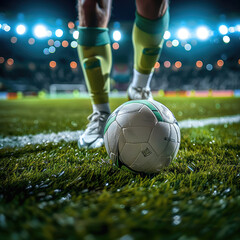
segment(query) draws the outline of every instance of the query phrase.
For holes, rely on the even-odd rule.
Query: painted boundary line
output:
[[[14,136],[2,138],[0,140],[0,149],[7,147],[23,147],[27,145],[45,144],[50,143],[57,143],[61,141],[69,142],[72,141],[77,141],[82,131],[63,131],[63,132],[44,134],[29,135],[21,136]],[[219,125],[236,123],[240,122],[240,114],[238,115],[229,116],[221,117],[216,117],[204,119],[200,119],[196,120],[192,119],[184,120],[179,122],[180,129],[187,128],[194,128],[203,127],[209,125]]]

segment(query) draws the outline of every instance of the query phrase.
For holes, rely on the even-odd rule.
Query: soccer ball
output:
[[[135,172],[144,173],[158,173],[163,168],[169,165],[176,156],[180,145],[180,128],[172,112],[165,105],[153,100],[133,100],[123,104],[114,111],[109,117],[106,123],[104,131],[104,143],[108,154],[113,163],[120,167],[124,167]]]

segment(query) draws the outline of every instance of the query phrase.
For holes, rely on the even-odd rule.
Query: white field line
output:
[[[63,131],[63,132],[44,134],[29,135],[21,136],[12,136],[8,137],[0,138],[0,149],[7,147],[23,147],[27,145],[45,144],[50,143],[57,143],[61,141],[69,142],[72,141],[77,141],[82,131]],[[229,116],[221,117],[215,117],[211,118],[194,120],[192,119],[185,120],[178,122],[180,127],[180,129],[187,128],[196,128],[205,126],[210,125],[219,125],[236,123],[240,122],[240,114],[238,115]]]

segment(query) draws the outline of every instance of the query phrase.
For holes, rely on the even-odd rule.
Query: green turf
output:
[[[20,148],[6,148],[0,150],[0,239],[84,239],[88,240],[97,239],[119,239],[123,240],[142,239],[177,239],[181,240],[214,239],[239,239],[240,213],[240,155],[239,124],[208,126],[196,129],[181,129],[182,136],[181,145],[178,156],[171,165],[156,176],[140,176],[117,168],[109,163],[109,159],[103,147],[97,150],[78,150],[75,142],[68,143],[62,142],[55,144],[45,144]],[[82,129],[86,122],[85,117],[90,113],[89,106],[89,101],[85,100],[26,100],[28,101],[6,101],[0,102],[0,109],[1,132],[2,136],[44,132]],[[203,118],[239,114],[239,107],[240,99],[226,98],[191,99],[187,98],[165,98],[161,101],[170,108],[179,120],[190,118]],[[112,110],[122,103],[124,99],[112,99]],[[38,120],[38,124],[33,123]]]
[[[58,100],[58,99],[47,100],[30,99],[26,100],[0,101],[0,135],[5,136],[20,135],[63,131],[70,130],[76,130],[83,129],[87,123],[87,116],[91,114],[91,106],[89,100],[79,99]],[[203,118],[237,114],[240,112],[239,108],[240,104],[240,98],[158,98],[157,100],[169,107],[179,121],[180,120],[190,118]],[[118,106],[127,100],[123,98],[121,99],[111,99],[111,109],[113,110]]]

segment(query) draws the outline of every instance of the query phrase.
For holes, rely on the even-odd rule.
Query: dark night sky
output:
[[[23,0],[8,0],[6,1],[1,1],[0,7],[0,11],[12,16],[20,12],[28,15],[32,15],[42,18],[46,16],[50,16],[56,18],[64,18],[73,20],[77,18],[76,0]],[[172,0],[170,4],[171,19],[178,19],[182,17],[201,17],[212,15],[214,16],[219,15],[235,16],[240,15],[240,5],[239,0],[230,0],[226,1],[220,0],[203,0],[199,1],[189,0]],[[113,4],[112,15],[111,20],[133,20],[134,16],[135,6],[135,0],[113,0]]]

